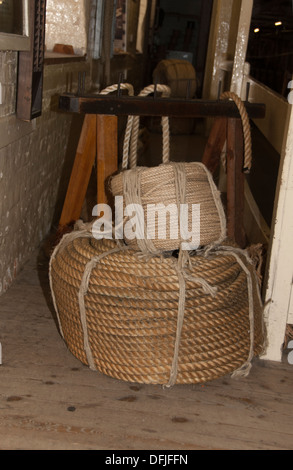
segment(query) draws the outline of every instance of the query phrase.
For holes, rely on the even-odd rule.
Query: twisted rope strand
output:
[[[242,123],[243,132],[244,140],[244,156],[243,171],[248,174],[251,169],[252,163],[252,150],[251,135],[251,131],[249,119],[245,106],[243,102],[238,95],[230,91],[228,91],[221,94],[220,99],[232,99],[235,103],[239,111]]]
[[[126,128],[123,150],[122,169],[127,169],[129,163],[129,168],[135,168],[137,165],[137,148],[139,131],[140,117],[138,116],[131,116],[128,120]],[[169,117],[162,117],[163,141],[163,163],[167,163],[169,160],[169,154],[170,150],[169,145]],[[158,92],[162,93],[162,97],[169,97],[171,92],[168,86],[159,84],[157,87]],[[155,85],[149,85],[140,92],[138,96],[143,97],[155,92]]]
[[[134,89],[132,85],[128,83],[121,83],[120,85],[118,84],[114,84],[109,86],[102,90],[101,90],[99,94],[104,95],[105,95],[118,90],[119,86],[120,86],[121,89],[124,89],[128,91],[130,97],[134,95]]]

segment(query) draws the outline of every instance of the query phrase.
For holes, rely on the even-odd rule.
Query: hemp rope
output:
[[[220,256],[229,253],[234,257],[241,268],[246,274],[247,278],[249,316],[250,328],[250,347],[249,356],[242,366],[232,373],[231,378],[246,377],[250,372],[253,355],[254,339],[254,311],[253,298],[252,275],[239,256],[243,255],[251,266],[252,264],[246,251],[232,247],[222,246],[215,249],[202,250],[201,254],[208,258],[210,254]],[[210,286],[207,281],[191,276],[186,273],[185,269],[181,270],[180,265],[181,260],[178,265],[174,259],[175,267],[178,266],[178,273],[179,285],[181,294],[179,298],[178,307],[177,327],[174,353],[169,381],[165,386],[170,388],[175,384],[178,370],[178,357],[180,345],[180,339],[184,319],[185,283],[187,279],[201,284],[204,293],[216,297],[217,293],[217,289]],[[91,350],[88,339],[87,320],[84,299],[87,292],[92,270],[102,259],[112,254],[117,253],[123,250],[129,250],[130,248],[124,245],[117,243],[117,247],[101,254],[93,258],[86,264],[78,293],[78,298],[80,315],[84,338],[84,348],[90,369],[96,370]],[[64,339],[60,318],[53,288],[52,275],[52,264],[58,254],[71,243],[78,238],[92,238],[91,228],[93,224],[83,224],[81,228],[69,234],[64,235],[60,243],[56,247],[50,260],[50,265],[49,274],[52,297],[56,312],[61,333]],[[257,281],[255,282],[256,290],[261,306],[262,304]],[[187,252],[184,256],[190,256]]]
[[[124,89],[128,91],[129,96],[134,96],[134,88],[131,84],[127,83],[122,83],[119,85],[117,84],[111,85],[107,87],[100,92],[100,94],[104,95],[118,90],[118,89],[120,85],[120,89]],[[133,116],[128,116],[126,129],[124,142],[123,149],[123,156],[128,150],[128,143],[131,135],[131,131],[133,124]],[[126,150],[125,148],[126,145]]]
[[[216,295],[216,289],[211,287],[204,279],[194,278],[185,274],[185,267],[189,257],[189,252],[183,251],[181,245],[176,266],[179,284],[179,296],[176,335],[173,358],[169,380],[167,387],[172,387],[176,382],[178,371],[178,360],[182,328],[184,320],[186,288],[186,280],[193,280],[201,284],[204,292],[211,295]],[[91,259],[86,265],[78,295],[80,313],[82,326],[84,334],[84,347],[90,369],[96,369],[88,339],[86,315],[84,300],[87,291],[92,270],[104,257],[130,247],[119,244],[116,248]],[[250,370],[254,351],[254,326],[253,293],[251,274],[233,248],[228,250],[234,257],[247,276],[247,283],[249,302],[250,340],[250,349],[248,359],[238,370],[233,373],[231,377],[247,376]],[[130,168],[136,168],[138,131],[139,125],[139,116],[128,118],[125,140],[123,162],[123,169],[127,168],[128,160],[129,141],[132,129],[133,130],[130,155]],[[135,171],[127,171],[127,178],[123,178],[123,182],[126,199],[126,204],[132,203],[141,204],[140,187],[141,169]],[[51,265],[61,247],[64,248],[75,239],[81,236],[92,237],[87,227],[80,231],[65,235],[51,257],[49,271],[50,283],[53,300],[62,336],[64,337],[52,284]],[[184,163],[173,165],[175,176],[176,198],[178,207],[186,202],[186,189],[185,185],[186,179]],[[149,254],[156,255],[160,253],[149,239],[138,239],[138,245],[143,255]],[[223,241],[223,232],[225,228],[223,208],[218,203],[217,208],[220,215],[221,227],[221,241]],[[167,163],[169,159],[169,136],[168,140],[164,139],[163,163]],[[218,255],[224,253],[227,249],[218,250],[214,251],[214,245],[205,250],[205,256],[212,251]],[[166,136],[169,123],[168,118],[162,118],[163,134]],[[109,93],[117,89],[117,84],[107,88],[100,93],[104,94]],[[154,86],[151,86],[141,92],[142,96],[154,91]],[[122,88],[128,89],[129,94],[133,94],[133,87],[121,83]],[[222,97],[236,98],[223,93]],[[213,186],[209,177],[210,186],[213,191]],[[216,204],[218,199],[214,197]]]
[[[166,387],[172,387],[176,382],[178,367],[178,360],[179,350],[182,328],[184,320],[186,283],[185,284],[184,272],[185,266],[188,260],[188,252],[183,250],[181,245],[176,268],[177,270],[179,285],[179,292],[178,311],[176,336],[174,348],[174,353],[169,381]],[[125,198],[125,204],[138,204],[142,207],[140,191],[141,185],[140,179],[143,169],[139,168],[135,168],[123,173],[123,191]],[[176,202],[179,209],[181,204],[186,204],[186,173],[184,163],[171,163],[175,176]],[[143,239],[137,239],[137,243],[140,250],[143,254],[151,253],[154,255],[161,253],[155,247],[153,243],[150,239],[143,237]],[[221,238],[218,242],[222,241],[225,236],[226,229],[225,217],[223,209],[219,203],[218,210],[220,215],[221,227]],[[206,291],[212,292],[202,278],[197,281],[206,287]],[[143,218],[143,222],[140,220],[137,222],[145,224],[145,218]],[[139,227],[139,230],[144,229],[146,227]],[[209,182],[212,188],[211,180],[209,178]],[[180,211],[178,210],[178,217]],[[205,169],[207,174],[207,169]]]
[[[244,173],[249,173],[251,169],[252,163],[252,153],[251,132],[249,118],[245,106],[243,102],[239,96],[233,92],[228,91],[221,94],[220,99],[232,99],[235,103],[239,111],[242,123],[243,132],[244,140],[244,160],[243,169]]]
[[[96,368],[93,357],[91,349],[89,344],[87,323],[86,316],[85,300],[85,296],[87,292],[90,279],[93,268],[105,257],[112,254],[116,253],[122,250],[122,246],[116,248],[93,258],[86,264],[78,294],[79,305],[81,322],[84,334],[84,347],[90,369],[96,370]]]
[[[125,200],[125,205],[136,204],[142,206],[141,201],[141,176],[143,169],[141,168],[135,168],[128,171],[123,174],[123,189]],[[156,248],[150,238],[144,236],[141,238],[137,238],[137,243],[140,251],[145,255],[149,253],[154,254],[158,254],[160,253]],[[145,234],[147,229],[146,227],[144,214],[143,216],[143,220],[138,216],[137,221],[140,225],[138,228],[138,233],[142,234],[143,233]]]
[[[122,169],[126,170],[129,162],[129,168],[135,168],[137,165],[137,149],[139,129],[140,117],[138,116],[130,116],[128,120],[126,130],[123,150]],[[163,163],[167,163],[169,160],[169,119],[170,118],[163,116],[161,122],[162,122],[163,136]],[[157,84],[156,89],[158,92],[162,93],[162,97],[166,97],[170,96],[171,91],[169,87],[165,85]],[[146,96],[155,92],[155,85],[149,85],[140,92],[138,96]]]
[[[179,298],[178,305],[177,324],[173,358],[169,381],[166,387],[172,387],[176,382],[178,371],[178,366],[179,350],[185,310],[186,289],[186,285],[183,273],[187,259],[188,253],[182,250],[182,245],[180,244],[179,254],[176,268],[177,270],[179,285]],[[179,208],[181,204],[186,204],[186,188],[185,184],[186,180],[185,166],[182,162],[173,166],[175,177],[175,183],[177,206]],[[179,210],[178,215],[179,217]]]
[[[120,85],[118,84],[114,84],[107,87],[99,92],[99,94],[103,95],[108,94],[112,92],[117,91],[119,87],[119,85],[121,89],[125,89],[128,90],[129,94],[129,96],[133,96],[134,94],[134,89],[132,85],[128,83],[121,83]]]
[[[141,193],[141,176],[143,168],[137,168],[137,145],[139,126],[139,116],[136,116],[133,120],[129,120],[127,124],[122,167],[125,171],[129,162],[130,170],[123,172],[123,192],[125,199],[125,205],[136,204],[142,206]],[[169,381],[167,386],[172,387],[176,381],[178,368],[178,358],[181,335],[184,318],[186,284],[184,276],[184,269],[189,257],[187,252],[180,247],[177,265],[177,270],[179,285],[179,294],[177,324],[176,336],[174,348],[174,353]],[[185,163],[171,163],[174,173],[175,178],[176,201],[177,207],[179,210],[181,204],[186,204],[186,176]],[[207,169],[203,164],[198,164],[205,170],[217,210],[219,215],[221,231],[220,237],[217,242],[221,243],[224,239],[226,235],[226,220],[223,207],[220,202],[217,189]],[[169,163],[169,117],[162,117],[163,139],[163,164]],[[137,244],[139,249],[143,255],[151,254],[156,255],[160,253],[151,240],[144,236],[142,239],[137,239]],[[142,90],[139,96],[145,96],[155,91],[154,84]],[[169,87],[159,85],[157,89],[165,96],[169,96],[170,92]],[[214,292],[208,284],[202,279],[197,279],[198,282],[204,286],[206,292]],[[136,222],[141,224],[138,229],[140,234],[142,230],[146,230],[144,217],[143,221],[139,220]],[[130,158],[128,160],[129,150],[129,142],[131,138]]]
[[[126,128],[123,150],[122,170],[127,170],[127,168],[133,169],[137,168],[137,146],[139,126],[139,116],[129,116]],[[137,195],[141,193],[133,173],[129,170],[123,172],[116,177],[112,178],[112,182],[122,178],[122,194],[127,198],[127,204],[136,203],[142,205],[142,199]],[[219,219],[220,229],[219,238],[216,243],[221,243],[224,239],[226,235],[226,219],[223,207],[220,198],[219,192],[210,174],[203,163],[197,162],[197,166],[202,168],[205,172],[209,183],[213,202],[215,204]],[[162,117],[163,150],[162,159],[163,165],[169,163],[170,157],[170,146],[169,117]],[[156,181],[152,179],[152,186],[150,196],[151,198],[157,190],[162,191],[162,180],[158,177]],[[163,97],[170,95],[170,88],[164,85],[157,85],[157,91],[161,92]],[[155,85],[150,85],[141,91],[139,96],[145,96],[155,91]],[[150,252],[154,253],[156,249],[153,243],[149,243]],[[176,177],[175,168],[178,163],[171,163],[175,176],[175,185],[176,183]],[[180,183],[185,189],[186,183],[186,177],[181,179]],[[148,181],[148,171],[144,174],[144,182]],[[207,199],[206,203],[210,210],[211,201]],[[147,193],[143,193],[144,199],[147,197]],[[134,199],[131,198],[129,191],[131,191]],[[143,245],[138,240],[137,245]],[[177,206],[179,209],[178,200],[177,196]],[[131,148],[129,152],[129,144],[131,144]],[[159,232],[159,239],[162,239]],[[126,180],[131,178],[131,182]],[[160,173],[163,167],[161,165]],[[142,178],[140,173],[138,177]],[[134,189],[131,185],[135,185]]]
[[[92,271],[97,264],[105,257],[123,250],[131,249],[127,246],[118,243],[116,248],[92,258],[86,265],[83,273],[78,295],[79,309],[84,338],[84,348],[90,369],[97,370],[93,358],[91,349],[89,344],[87,323],[86,318],[86,312],[84,299],[87,292]],[[174,263],[178,273],[179,287],[179,294],[177,324],[176,337],[174,349],[174,353],[169,381],[166,387],[172,387],[176,382],[178,367],[178,358],[182,328],[184,319],[185,301],[185,287],[186,287],[184,270],[186,261],[188,257],[188,252],[182,253],[183,257],[179,256],[178,261]],[[49,278],[52,298],[56,313],[61,334],[64,339],[64,335],[62,329],[61,322],[53,287],[52,278],[52,265],[57,255],[76,239],[85,237],[92,238],[92,229],[93,223],[88,224],[77,224],[74,231],[64,235],[59,244],[55,248],[51,257],[49,267]],[[211,287],[204,279],[196,278],[186,275],[186,279],[201,283],[204,293],[208,294],[215,295],[216,289]]]
[[[189,256],[187,251],[183,251],[181,247],[176,265],[179,284],[179,292],[178,309],[176,335],[174,347],[174,352],[171,369],[169,381],[166,387],[172,387],[176,382],[178,370],[178,359],[181,335],[184,319],[185,306],[186,286],[184,275],[185,266]],[[123,179],[125,200],[126,205],[132,203],[141,205],[141,199],[140,192],[141,184],[140,179],[142,168],[135,168],[124,173],[128,177]],[[177,207],[186,203],[186,176],[184,163],[178,163],[173,166],[175,176],[175,180]],[[156,249],[153,243],[150,239],[144,237],[141,239],[137,239],[137,243],[140,250],[145,255],[149,254],[156,255],[160,254],[160,251]],[[202,285],[206,292],[210,293],[214,292],[205,280],[197,278],[196,280]],[[142,222],[140,219],[138,222],[145,224],[145,217]],[[144,229],[146,227],[140,227],[139,230]]]
[[[233,372],[232,378],[244,377],[248,376],[252,366],[251,364],[254,354],[254,309],[253,294],[252,277],[250,272],[246,266],[240,258],[240,254],[244,255],[247,261],[251,264],[251,263],[246,252],[235,247],[222,247],[217,251],[212,252],[217,255],[222,255],[228,253],[234,256],[237,262],[245,273],[247,278],[248,300],[248,305],[250,328],[249,332],[250,338],[250,349],[249,354],[247,360],[240,368]],[[259,292],[258,288],[256,292]]]
[[[92,238],[92,233],[89,229],[89,225],[82,224],[82,226],[79,222],[75,225],[75,229],[71,232],[63,235],[61,240],[58,245],[56,245],[50,258],[49,267],[49,280],[50,288],[52,296],[53,303],[57,317],[61,335],[64,339],[64,334],[62,328],[58,309],[54,293],[52,281],[52,266],[53,262],[56,258],[60,251],[65,249],[69,245],[76,239],[84,237],[87,238]]]

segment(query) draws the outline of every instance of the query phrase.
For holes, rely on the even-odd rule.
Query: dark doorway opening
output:
[[[197,97],[201,99],[203,85],[207,51],[208,45],[213,0],[158,0],[156,6],[156,12],[154,28],[154,32],[150,46],[149,53],[149,70],[147,76],[147,80],[150,84],[153,71],[160,61],[166,59],[181,59],[188,60],[195,68],[197,80]]]

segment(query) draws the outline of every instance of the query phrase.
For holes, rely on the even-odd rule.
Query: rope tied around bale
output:
[[[226,99],[230,99],[234,101],[239,111],[242,123],[243,134],[244,140],[244,158],[243,169],[244,173],[249,173],[251,169],[252,163],[252,150],[251,135],[251,131],[249,119],[245,106],[243,102],[239,96],[233,92],[228,91],[221,94],[220,99],[224,100]]]
[[[250,348],[247,360],[240,368],[233,372],[232,377],[233,378],[247,377],[248,376],[252,366],[251,362],[253,358],[254,354],[254,309],[253,294],[252,277],[251,273],[240,257],[241,255],[244,256],[248,264],[252,264],[252,263],[248,256],[246,251],[239,249],[235,247],[219,247],[216,249],[212,249],[213,254],[219,256],[227,253],[228,252],[235,258],[237,262],[245,273],[247,279],[248,301],[248,307],[250,327],[249,333],[250,339]],[[205,256],[208,256],[208,252],[211,253],[211,250],[207,249]],[[262,302],[259,295],[260,304]],[[260,292],[257,290],[258,294]]]
[[[165,386],[169,388],[175,385],[178,371],[178,359],[181,333],[184,319],[185,301],[185,293],[186,279],[195,281],[202,285],[203,290],[206,294],[215,295],[216,289],[211,287],[204,279],[194,278],[185,273],[185,268],[189,255],[187,251],[180,251],[178,261],[175,261],[175,268],[178,274],[179,288],[178,310],[176,336],[175,340],[174,351],[169,381]],[[90,369],[97,370],[94,361],[88,337],[88,330],[86,317],[85,298],[88,288],[92,271],[101,260],[106,257],[119,252],[132,249],[131,248],[117,241],[117,246],[113,249],[92,258],[86,265],[82,277],[81,283],[78,292],[78,297],[80,317],[84,336],[84,348]],[[52,279],[52,265],[57,255],[76,239],[85,237],[92,238],[92,229],[93,223],[85,224],[79,222],[76,226],[74,231],[68,234],[65,234],[51,256],[49,268],[49,276],[52,296],[60,330],[63,337],[62,327],[53,288]],[[157,257],[158,253],[152,255]]]
[[[134,205],[138,205],[142,206],[141,199],[141,178],[142,168],[134,168],[123,174],[123,185],[125,201],[126,206]],[[153,244],[152,240],[145,236],[141,236],[137,238],[137,243],[140,251],[145,255],[149,253],[154,254],[158,254],[160,253]],[[139,234],[145,234],[147,230],[145,222],[145,217],[138,217],[136,222],[140,225],[137,229]]]
[[[105,257],[118,252],[125,248],[121,245],[114,249],[93,258],[86,264],[78,294],[78,299],[79,303],[80,313],[81,322],[84,334],[84,345],[85,351],[90,369],[97,370],[94,361],[91,348],[89,343],[87,322],[86,315],[85,300],[85,296],[87,293],[88,288],[92,271],[97,264]]]
[[[192,281],[198,283],[201,287],[204,294],[217,298],[217,287],[212,286],[205,280],[190,274],[188,268],[188,262],[190,258],[189,252],[180,250],[178,260],[174,259],[174,267],[177,272],[179,285],[178,311],[176,332],[173,357],[170,372],[169,380],[164,386],[168,388],[173,387],[176,383],[178,372],[178,363],[182,329],[184,321],[186,286],[186,281]],[[232,247],[218,246],[202,250],[197,254],[209,258],[214,255],[218,256],[225,255],[228,253],[232,255],[246,275],[247,279],[248,304],[250,329],[249,330],[250,344],[249,355],[243,365],[232,373],[232,378],[246,377],[249,373],[254,351],[254,313],[252,285],[252,276],[249,270],[241,259],[243,255],[250,264],[252,264],[245,250]],[[87,314],[85,304],[85,300],[93,270],[101,260],[116,253],[123,251],[131,251],[139,256],[141,253],[134,252],[127,246],[116,240],[116,247],[112,249],[95,256],[85,265],[80,286],[78,290],[78,299],[80,318],[82,326],[84,338],[84,347],[89,367],[93,370],[97,370],[94,360],[88,336]],[[93,238],[92,231],[92,223],[90,224],[79,224],[74,231],[68,234],[64,235],[51,256],[49,268],[49,276],[52,296],[61,333],[64,338],[62,327],[54,292],[52,280],[52,265],[57,256],[61,252],[74,241],[80,238]],[[261,306],[261,301],[259,292],[257,289],[259,300]],[[159,255],[151,255],[156,257]]]

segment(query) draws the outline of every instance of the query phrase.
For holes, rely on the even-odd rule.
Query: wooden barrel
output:
[[[159,62],[153,73],[153,79],[154,83],[159,83],[164,84],[169,86],[171,90],[171,96],[177,98],[186,98],[187,94],[191,98],[195,97],[196,89],[196,73],[194,68],[192,64],[186,60],[172,59],[166,59]]]
[[[166,59],[159,62],[153,73],[153,82],[163,84],[169,86],[171,90],[171,98],[181,98],[186,99],[187,96],[191,99],[195,97],[196,91],[196,72],[192,64],[186,60],[172,59]],[[194,129],[195,120],[191,118],[170,118],[170,130],[172,134],[189,134],[193,133]],[[151,130],[157,131],[158,125],[158,120],[155,118],[151,118],[150,121]]]

